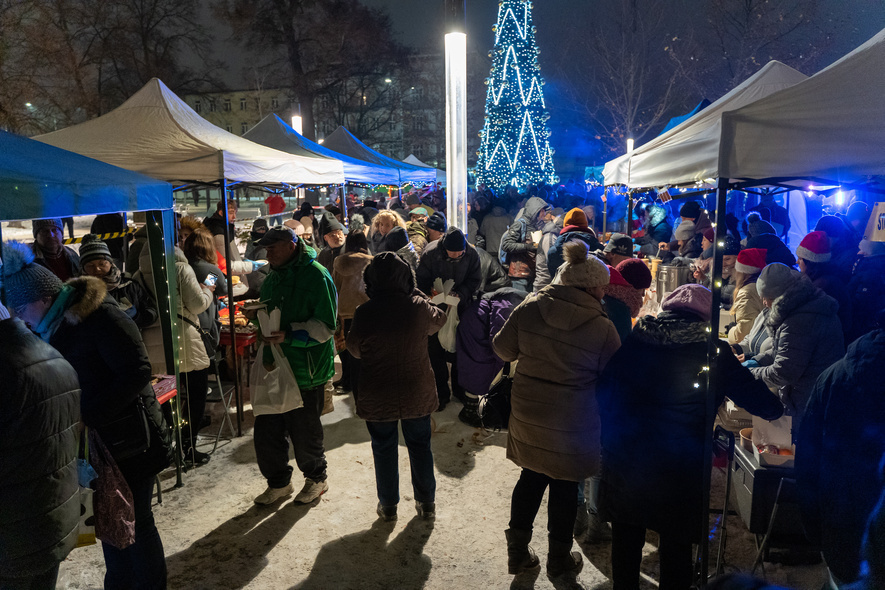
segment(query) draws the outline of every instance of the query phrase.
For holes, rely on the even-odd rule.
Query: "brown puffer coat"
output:
[[[517,465],[559,480],[580,481],[599,472],[601,451],[599,414],[596,399],[596,381],[608,361],[621,344],[614,326],[603,311],[600,301],[583,290],[564,285],[549,285],[517,307],[493,341],[495,352],[505,361],[518,360],[512,391],[512,412],[510,416],[507,455]]]
[[[363,279],[363,273],[365,269],[372,260],[372,256],[366,253],[358,252],[340,254],[334,261],[333,266],[332,278],[338,291],[338,315],[343,319],[353,319],[355,309],[364,302],[368,301],[368,297],[365,292],[365,285]]]

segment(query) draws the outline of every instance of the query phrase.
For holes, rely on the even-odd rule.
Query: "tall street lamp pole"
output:
[[[446,15],[445,53],[446,67],[446,145],[447,215],[450,227],[457,227],[467,235],[467,124],[466,103],[467,99],[466,52],[466,0],[444,0]]]

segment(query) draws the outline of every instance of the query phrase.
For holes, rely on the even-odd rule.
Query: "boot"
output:
[[[540,561],[529,545],[532,535],[532,531],[528,531],[515,529],[507,529],[505,532],[507,542],[508,562],[508,572],[512,575],[517,575],[525,571],[540,566]]]
[[[588,512],[586,502],[585,502],[578,505],[575,523],[573,529],[573,536],[576,540],[580,540],[583,535],[587,532],[590,525],[590,516]]]
[[[583,561],[580,553],[570,551],[574,542],[570,540],[567,542],[557,541],[552,538],[548,537],[549,548],[546,567],[548,576],[554,578],[567,573],[571,573],[576,574],[580,572],[583,566]]]
[[[597,514],[592,512],[587,516],[589,517],[588,526],[584,542],[591,544],[597,544],[611,542],[612,536],[611,526],[600,518]]]
[[[459,420],[472,427],[478,428],[482,428],[482,422],[478,413],[479,398],[469,393],[465,393],[465,397],[464,406],[458,416]]]

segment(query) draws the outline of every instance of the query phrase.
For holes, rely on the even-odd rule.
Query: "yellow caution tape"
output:
[[[131,228],[126,231],[122,232],[117,232],[97,235],[100,240],[106,240],[122,238],[137,231],[137,228]],[[83,237],[79,237],[71,239],[65,239],[63,243],[66,245],[82,243]]]

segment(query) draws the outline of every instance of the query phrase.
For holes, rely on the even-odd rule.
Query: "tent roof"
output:
[[[414,154],[410,154],[408,157],[403,160],[403,162],[420,167],[431,168],[436,171],[436,176],[437,182],[442,184],[444,187],[446,184],[446,171],[430,166],[418,159]]]
[[[370,148],[364,144],[343,127],[338,127],[334,132],[325,138],[323,146],[329,149],[368,162],[399,170],[400,174],[399,184],[411,183],[416,184],[424,184],[436,182],[436,175],[433,169],[423,168],[402,162],[384,155]]]
[[[354,183],[399,185],[399,170],[394,168],[357,159],[331,150],[304,137],[274,113],[266,117],[246,133],[243,137],[259,144],[275,149],[300,156],[323,159],[342,161],[345,180]]]
[[[688,120],[704,109],[711,105],[710,101],[705,98],[689,112],[683,115],[671,118],[659,135],[666,133],[675,127]]]
[[[885,176],[885,69],[885,29],[867,42],[807,80],[723,116],[722,131],[722,176],[734,179],[772,179],[803,178],[828,181],[833,184],[866,181],[869,176]]]
[[[7,220],[34,219],[75,215],[88,215],[124,211],[138,211],[172,209],[172,185],[61,149],[0,130],[0,219]]]
[[[257,184],[336,184],[344,182],[341,162],[296,156],[268,148],[227,132],[203,119],[158,79],[154,78],[119,107],[102,116],[82,124],[37,137],[39,141],[76,152],[108,163],[170,181],[187,182],[216,182],[224,178],[230,181]]]
[[[605,164],[605,185],[622,184],[635,188],[642,188],[691,183],[708,178],[717,178],[719,174],[719,161],[720,139],[723,113],[752,103],[785,88],[792,86],[808,78],[803,74],[777,61],[771,61],[747,80],[694,116],[636,149],[631,156],[626,154]]]

